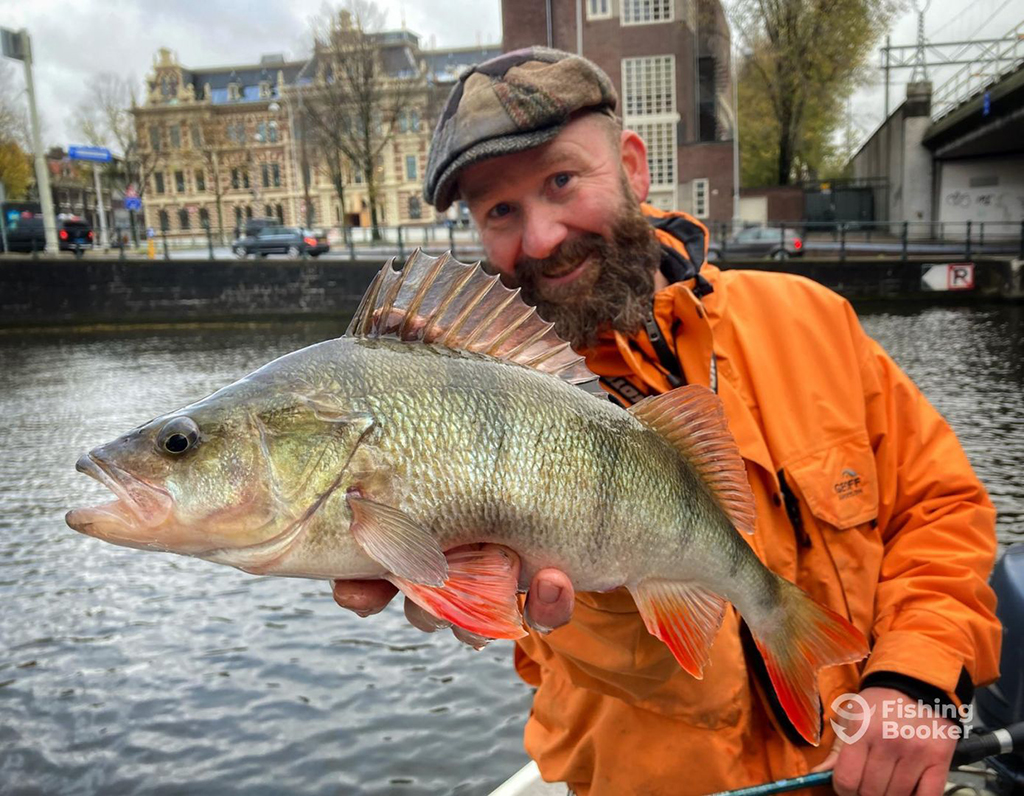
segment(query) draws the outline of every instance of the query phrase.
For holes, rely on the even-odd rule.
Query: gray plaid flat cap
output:
[[[552,140],[576,112],[587,109],[614,115],[618,99],[612,82],[600,68],[585,58],[545,47],[531,47],[502,55],[471,68],[462,75],[449,96],[434,133],[427,162],[423,194],[426,201],[442,212],[456,199],[458,172],[465,167],[488,158],[522,151]]]

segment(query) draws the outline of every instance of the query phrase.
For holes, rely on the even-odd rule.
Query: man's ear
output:
[[[643,140],[636,132],[626,129],[621,132],[621,162],[627,181],[638,201],[645,201],[648,195],[650,184],[650,176],[647,158],[646,146]]]

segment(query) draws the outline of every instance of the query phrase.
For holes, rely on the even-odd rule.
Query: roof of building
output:
[[[487,45],[470,47],[441,49],[421,52],[421,57],[425,60],[428,79],[439,83],[456,81],[463,71],[474,65],[498,56],[502,53],[501,45]]]

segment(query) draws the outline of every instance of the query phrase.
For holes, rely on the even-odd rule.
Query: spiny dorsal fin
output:
[[[667,393],[646,398],[631,407],[629,411],[642,422],[663,436],[689,460],[737,529],[746,533],[754,533],[755,507],[744,464],[734,439],[729,431],[722,402],[714,392],[700,385],[687,385]]]
[[[375,338],[388,337],[410,342],[422,342],[482,354],[527,366],[581,386],[598,395],[602,395],[595,376],[586,366],[583,358],[555,333],[552,324],[545,321],[519,297],[519,290],[506,289],[497,276],[488,275],[480,266],[460,263],[447,252],[435,259],[417,249],[409,258],[401,271],[394,270],[394,257],[384,265],[367,290],[345,335]]]

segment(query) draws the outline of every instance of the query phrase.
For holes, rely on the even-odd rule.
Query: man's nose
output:
[[[567,226],[558,210],[546,205],[542,207],[531,208],[526,210],[522,235],[522,255],[534,259],[543,259],[549,257],[565,240],[567,236]]]

